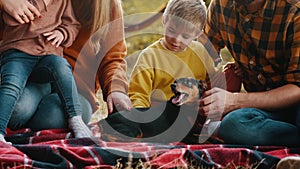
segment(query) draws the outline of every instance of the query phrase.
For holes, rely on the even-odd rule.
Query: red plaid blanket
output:
[[[0,142],[0,156],[1,168],[7,168],[11,167],[16,168],[85,168],[89,169],[94,168],[123,168],[127,166],[134,168],[138,166],[157,168],[169,168],[184,167],[188,168],[190,166],[208,168],[237,168],[237,166],[248,167],[266,168],[267,169],[274,168],[279,160],[285,156],[296,155],[300,154],[300,148],[295,148],[264,146],[265,147],[257,146],[253,147],[221,144],[210,144],[188,145],[178,143],[166,144],[145,143],[137,142],[107,142],[100,139],[96,124],[93,128],[96,137],[92,138],[88,138],[74,139],[71,133],[67,130],[46,130],[37,132],[33,132],[29,130],[15,131],[17,132],[8,131],[7,140],[13,142],[12,146]]]

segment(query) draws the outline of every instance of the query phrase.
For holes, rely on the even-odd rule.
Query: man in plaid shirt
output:
[[[203,108],[206,113],[211,113],[222,112],[224,117],[221,124],[220,130],[220,134],[226,143],[252,145],[275,145],[296,146],[300,146],[300,135],[299,131],[300,127],[300,60],[300,0],[212,0],[209,7],[207,24],[204,30],[209,40],[218,52],[223,48],[227,46],[235,61],[236,72],[240,74],[247,93],[231,93],[221,89],[215,88],[206,92],[206,96],[202,101],[204,105]]]

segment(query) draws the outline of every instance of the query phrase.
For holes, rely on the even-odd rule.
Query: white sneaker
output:
[[[219,130],[221,122],[222,121],[210,121],[210,118],[209,121],[208,119],[204,125],[206,129],[207,127],[207,134],[210,136],[218,135]]]
[[[289,156],[287,157],[286,157],[280,160],[277,165],[276,168],[277,169],[300,169],[300,157],[298,156]]]

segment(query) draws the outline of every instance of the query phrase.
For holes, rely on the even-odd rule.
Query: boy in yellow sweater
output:
[[[213,76],[215,72],[213,61],[204,47],[200,42],[195,41],[201,33],[206,20],[206,7],[202,0],[171,0],[167,5],[166,9],[163,15],[164,37],[160,39],[142,51],[136,64],[133,69],[129,85],[129,95],[134,108],[147,108],[151,107],[151,103],[165,101],[169,99],[173,95],[170,86],[176,79],[183,77],[192,77],[198,80],[208,80],[209,76]]]

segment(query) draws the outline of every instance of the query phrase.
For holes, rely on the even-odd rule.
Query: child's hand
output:
[[[59,30],[55,30],[53,31],[44,33],[43,35],[46,37],[47,37],[46,40],[48,42],[53,41],[50,43],[54,46],[59,47],[62,42],[63,42],[64,38],[63,34]]]

